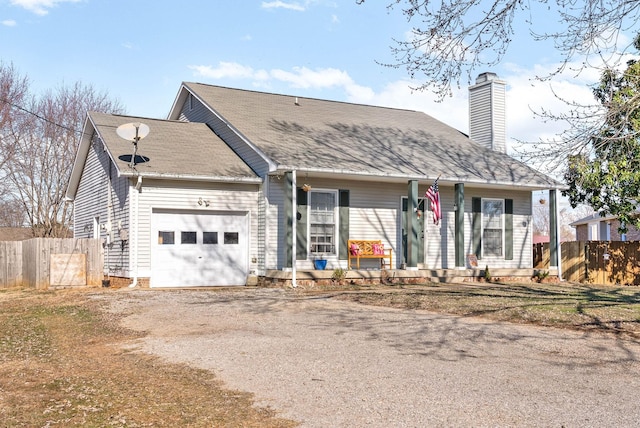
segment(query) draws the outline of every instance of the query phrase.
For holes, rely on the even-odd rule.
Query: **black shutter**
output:
[[[505,231],[505,260],[513,260],[513,199],[505,199],[505,221],[504,225]]]
[[[339,242],[338,255],[340,260],[347,260],[348,258],[349,221],[349,213],[350,195],[349,190],[339,190]]]
[[[297,260],[306,260],[308,257],[307,217],[308,219],[308,192],[303,191],[301,188],[297,188],[297,215],[296,242],[297,240],[296,249],[296,256]]]
[[[481,198],[474,197],[472,200],[472,239],[473,251],[477,258],[480,259],[482,258],[482,243],[481,239],[482,235],[482,207]]]

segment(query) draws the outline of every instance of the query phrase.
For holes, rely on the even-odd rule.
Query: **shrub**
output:
[[[346,278],[347,272],[345,269],[341,268],[335,268],[332,275],[332,280],[337,281],[339,282],[344,280]]]
[[[488,265],[486,265],[484,272],[484,278],[487,282],[491,282],[492,279],[490,271]]]

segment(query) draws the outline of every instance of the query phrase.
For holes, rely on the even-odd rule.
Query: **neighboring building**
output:
[[[550,237],[547,235],[534,235],[533,238],[533,244],[545,243],[549,243],[550,241]]]
[[[640,240],[640,231],[632,225],[628,225],[626,235],[619,232],[620,223],[616,216],[603,216],[599,213],[593,213],[593,214],[569,224],[575,228],[576,236],[576,241],[636,241]]]
[[[106,244],[105,262],[111,275],[148,280],[152,287],[246,284],[251,277],[295,277],[297,271],[312,270],[315,258],[326,258],[328,269],[347,268],[347,239],[381,240],[385,248],[393,249],[393,269],[423,270],[466,270],[470,253],[482,267],[532,270],[532,192],[542,190],[558,191],[563,185],[506,155],[504,84],[491,73],[481,75],[470,91],[471,137],[421,112],[243,90],[196,83],[182,83],[167,120],[89,113],[67,195],[75,204],[74,228],[76,236],[102,237]],[[116,129],[123,124],[139,122],[149,126],[151,132],[138,144],[137,161],[132,165],[132,144],[117,136]],[[435,225],[424,193],[438,179],[443,219]],[[377,260],[363,260],[363,269],[380,270]],[[550,203],[550,216],[555,216],[555,207]]]

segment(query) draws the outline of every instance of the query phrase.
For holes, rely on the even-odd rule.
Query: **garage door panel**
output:
[[[248,215],[244,213],[216,213],[200,214],[172,212],[170,213],[153,213],[152,231],[154,235],[152,245],[152,270],[151,287],[187,286],[245,285],[248,273]]]

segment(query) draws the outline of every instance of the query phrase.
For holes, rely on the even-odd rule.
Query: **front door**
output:
[[[418,216],[418,225],[419,229],[418,234],[418,263],[424,263],[424,250],[425,234],[424,229],[425,208],[427,205],[424,198],[418,198],[418,212],[414,213],[414,215]],[[402,213],[401,217],[402,237],[402,252],[403,258],[402,262],[406,263],[408,255],[407,236],[407,221],[408,199],[407,197],[402,197]]]

